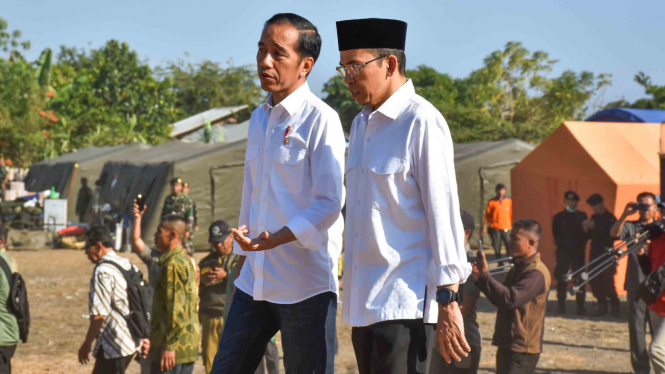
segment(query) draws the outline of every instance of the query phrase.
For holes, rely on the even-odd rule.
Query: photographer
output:
[[[631,355],[631,361],[634,372],[638,374],[650,374],[650,366],[649,357],[646,346],[646,325],[648,321],[653,332],[652,324],[647,315],[647,306],[645,302],[637,297],[635,292],[646,277],[639,264],[637,253],[629,254],[624,288],[627,292],[627,297],[629,309],[629,331]],[[611,236],[623,240],[629,238],[639,232],[647,225],[653,223],[656,217],[657,209],[655,195],[649,192],[642,192],[637,197],[637,202],[628,203],[622,215],[613,226],[610,232]],[[627,218],[639,212],[639,221],[627,221]]]

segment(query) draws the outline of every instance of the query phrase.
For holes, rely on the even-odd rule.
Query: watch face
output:
[[[438,303],[445,304],[449,304],[454,301],[454,297],[455,293],[453,291],[446,289],[442,289],[437,291],[437,296],[436,298]]]

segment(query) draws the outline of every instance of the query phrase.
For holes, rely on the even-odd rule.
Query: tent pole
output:
[[[75,179],[76,181],[76,176],[79,165],[77,162],[74,166],[74,169],[72,173],[72,177],[69,185],[69,189],[67,197],[68,200],[67,205],[69,205],[71,201],[71,197],[74,184]]]

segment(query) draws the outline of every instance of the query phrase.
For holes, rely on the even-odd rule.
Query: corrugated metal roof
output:
[[[183,135],[193,131],[201,127],[208,122],[215,122],[249,107],[246,105],[221,108],[214,108],[187,118],[172,124],[172,130],[170,136],[175,137]]]

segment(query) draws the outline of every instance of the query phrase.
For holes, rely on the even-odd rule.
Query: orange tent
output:
[[[618,218],[628,202],[633,201],[640,192],[648,191],[656,194],[660,193],[659,150],[660,124],[638,123],[570,122],[565,122],[519,163],[511,172],[512,197],[514,202],[513,220],[529,217],[537,220],[543,227],[543,237],[539,248],[544,261],[553,273],[555,261],[555,248],[551,228],[551,222],[554,215],[564,209],[564,193],[568,190],[575,190],[581,198],[579,209],[591,215],[591,209],[584,200],[593,193],[604,195],[606,207]],[[615,281],[617,291],[624,295],[623,285],[625,276],[626,258],[619,265]]]

